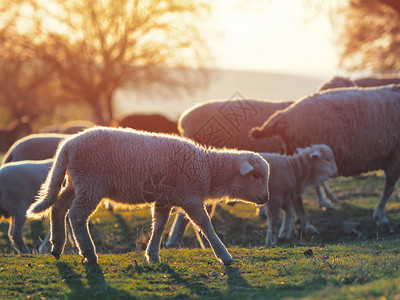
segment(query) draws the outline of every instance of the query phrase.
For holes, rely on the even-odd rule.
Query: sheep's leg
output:
[[[182,244],[183,236],[189,222],[189,220],[183,212],[179,212],[176,216],[173,224],[169,234],[168,240],[166,244],[167,248],[177,248]],[[201,248],[205,249],[210,247],[210,246],[207,240],[201,232],[201,231],[195,228],[195,232],[198,240],[200,244]],[[207,205],[206,207],[208,214],[212,217],[216,205]]]
[[[199,242],[202,249],[205,249],[210,248],[210,245],[207,239],[198,228],[195,228],[195,230],[196,236]],[[212,204],[214,205],[206,205],[206,210],[208,214],[210,219],[211,219],[213,215],[215,210],[216,204]]]
[[[95,246],[91,237],[88,226],[89,217],[93,214],[101,200],[101,198],[95,198],[89,199],[81,196],[77,196],[73,202],[69,212],[69,216],[73,231],[74,236],[79,248],[80,254],[84,256],[86,260],[89,264],[97,264],[98,257],[97,256]],[[65,239],[65,229],[64,232],[64,241]]]
[[[338,203],[339,201],[339,199],[333,195],[329,188],[329,186],[325,183],[327,182],[323,182],[322,185],[323,188],[328,199],[333,203]]]
[[[324,208],[326,209],[333,210],[334,208],[331,203],[328,202],[324,195],[322,191],[321,185],[316,185],[318,186],[314,186],[315,191],[318,199],[318,201],[320,208]]]
[[[183,239],[183,236],[189,222],[189,220],[186,216],[182,211],[181,211],[176,214],[176,215],[175,219],[170,231],[166,245],[167,248],[176,248],[180,247],[181,244]]]
[[[266,205],[262,205],[257,208],[257,213],[258,217],[262,220],[267,220],[267,214],[268,210]]]
[[[51,252],[52,244],[51,246],[50,237],[51,233],[49,232],[48,232],[42,242],[38,249],[38,253],[41,254],[46,254]]]
[[[389,222],[389,221],[385,215],[385,209],[388,201],[390,197],[394,190],[398,177],[396,176],[390,176],[386,174],[386,177],[384,191],[377,206],[374,211],[373,216],[376,221],[378,225],[382,225],[390,223]]]
[[[303,197],[299,196],[294,199],[293,200],[293,207],[295,212],[296,218],[295,224],[296,228],[297,231],[301,231],[305,233],[306,235],[310,235],[319,233],[318,231],[313,225],[309,224],[308,217],[305,211],[302,198]]]
[[[271,200],[267,203],[268,215],[267,213],[268,224],[267,233],[265,243],[266,247],[275,247],[275,246],[277,242],[277,230],[279,219],[279,215],[281,207],[280,201],[276,201],[276,199]]]
[[[152,209],[153,223],[152,234],[146,250],[146,257],[149,262],[154,262],[159,263],[160,261],[159,256],[160,246],[162,235],[169,218],[171,210],[171,206],[159,206],[155,204]]]
[[[199,201],[198,199],[194,199],[191,204],[186,206],[182,207],[194,224],[200,228],[202,232],[206,237],[210,244],[213,250],[216,257],[224,263],[224,265],[229,265],[233,263],[233,259],[222,242],[220,240],[216,234],[212,225],[210,218],[207,213],[205,208],[202,203],[196,203],[196,200]]]
[[[282,223],[279,233],[278,238],[280,242],[285,242],[289,241],[292,235],[293,231],[293,206],[291,201],[288,201],[291,203],[285,203],[283,206],[284,213],[284,217]]]
[[[51,219],[51,233],[50,240],[53,246],[51,252],[54,257],[58,260],[65,246],[66,240],[66,227],[65,225],[68,220],[67,213],[71,206],[74,199],[74,191],[72,187],[68,187],[63,190],[58,199],[52,207],[50,221]]]
[[[8,232],[10,240],[14,248],[20,253],[30,253],[29,249],[26,245],[23,239],[23,230],[26,220],[26,219],[25,215],[18,215],[14,217],[13,216],[9,227],[9,232]]]

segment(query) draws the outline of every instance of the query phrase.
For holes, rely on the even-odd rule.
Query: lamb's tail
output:
[[[61,143],[59,147],[52,166],[44,183],[42,184],[37,196],[36,197],[36,201],[30,207],[27,212],[27,217],[29,218],[38,219],[46,215],[46,211],[54,204],[57,199],[63,183],[68,163],[68,153],[67,148],[65,143]]]

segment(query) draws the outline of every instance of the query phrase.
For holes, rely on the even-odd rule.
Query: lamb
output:
[[[285,213],[279,235],[279,240],[288,241],[291,237],[292,233],[293,203],[298,220],[295,222],[303,224],[303,228],[310,233],[316,233],[317,231],[312,225],[308,224],[308,220],[303,208],[298,206],[293,200],[298,199],[310,184],[317,185],[324,181],[337,176],[337,168],[331,148],[325,145],[313,145],[313,146],[296,150],[298,151],[293,156],[271,153],[260,153],[263,158],[268,161],[270,168],[270,176],[269,187],[270,199],[266,205],[268,210],[268,231],[266,239],[266,247],[274,246],[277,241],[277,229],[279,218],[280,210],[283,209]]]
[[[269,117],[261,127],[255,127],[250,134],[256,139],[265,138],[275,135],[279,135],[285,144],[289,153],[293,153],[297,147],[304,147],[318,143],[323,143],[331,147],[334,153],[339,175],[344,176],[355,176],[368,171],[383,169],[386,176],[385,188],[380,200],[373,214],[378,225],[389,223],[385,213],[385,207],[400,175],[400,125],[399,121],[400,109],[400,85],[390,85],[377,88],[345,88],[318,93],[300,100],[284,110],[280,111]]]
[[[153,224],[152,234],[146,252],[148,262],[159,262],[160,241],[172,207],[176,206],[182,208],[190,218],[202,231],[210,243],[217,258],[226,265],[230,265],[234,260],[215,233],[204,207],[205,201],[218,201],[227,197],[256,204],[265,204],[268,199],[268,189],[269,167],[267,162],[259,155],[254,152],[222,149],[206,148],[186,139],[171,135],[143,132],[127,129],[97,127],[83,131],[64,140],[58,148],[53,165],[48,176],[39,193],[38,201],[28,209],[28,217],[40,217],[47,210],[51,208],[51,231],[52,253],[58,260],[65,244],[65,217],[68,212],[74,235],[80,251],[88,263],[98,263],[96,251],[88,229],[88,219],[93,214],[102,198],[108,198],[123,205],[152,204]],[[64,201],[60,200],[65,191],[75,190],[75,199]],[[65,177],[67,181],[59,196],[60,190]]]
[[[18,161],[25,160],[42,160],[47,159],[53,157],[60,141],[70,136],[66,134],[46,133],[36,134],[29,135],[19,140],[14,143],[3,157],[2,164]]]
[[[24,242],[23,237],[23,230],[26,220],[26,213],[30,205],[35,201],[35,197],[42,183],[44,182],[52,164],[52,159],[40,161],[25,161],[6,164],[0,167],[0,217],[11,218],[8,235],[11,242],[16,251],[22,253],[30,253],[30,251]],[[39,249],[46,249],[45,245],[43,242]]]

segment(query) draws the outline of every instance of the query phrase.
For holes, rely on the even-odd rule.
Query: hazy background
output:
[[[177,118],[182,111],[195,103],[213,99],[228,99],[238,91],[244,98],[250,98],[274,100],[295,100],[315,91],[321,82],[326,80],[335,75],[346,73],[338,68],[338,57],[331,38],[332,28],[326,11],[310,12],[305,4],[300,1],[228,1],[218,0],[214,2],[212,14],[208,23],[199,25],[207,32],[207,39],[213,58],[213,66],[215,70],[210,71],[210,86],[193,94],[176,100],[166,102],[162,95],[149,97],[131,90],[120,91],[117,95],[117,107],[116,114],[121,115],[133,112],[152,112],[163,113],[173,118]]]

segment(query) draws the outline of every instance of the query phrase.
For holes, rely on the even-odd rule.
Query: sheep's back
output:
[[[273,122],[280,123],[281,134],[289,152],[293,153],[297,147],[304,147],[321,143],[326,144],[332,148],[341,175],[350,176],[373,170],[384,169],[390,161],[390,157],[399,147],[400,126],[399,122],[400,110],[400,88],[396,86],[377,89],[341,89],[318,94],[306,98],[294,105],[289,109],[278,116]]]
[[[190,108],[182,114],[178,122],[178,126],[182,135],[205,145],[219,147],[234,148],[242,150],[249,150],[259,152],[282,152],[282,142],[279,138],[275,137],[257,141],[249,138],[249,133],[252,128],[260,125],[272,114],[276,111],[287,107],[291,102],[273,102],[258,100],[243,100],[227,100],[210,101]]]
[[[70,172],[73,185],[79,190],[83,185],[100,183],[99,190],[103,189],[107,196],[111,198],[120,197],[135,201],[131,195],[142,195],[144,190],[151,190],[155,185],[166,184],[166,188],[175,189],[169,192],[178,193],[187,185],[199,190],[206,188],[204,183],[208,180],[206,165],[205,149],[196,145],[192,142],[175,136],[161,134],[142,132],[126,129],[98,128],[94,130],[88,130],[67,140],[63,148],[66,147],[68,154],[68,172]],[[82,183],[85,179],[89,182]]]

